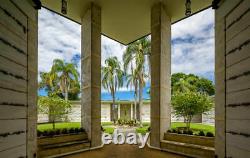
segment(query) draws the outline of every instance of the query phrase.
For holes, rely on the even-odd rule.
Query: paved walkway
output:
[[[157,150],[151,149],[145,146],[143,149],[139,149],[137,145],[130,145],[126,144],[120,145],[111,144],[109,145],[104,145],[104,147],[102,148],[90,151],[88,151],[76,154],[67,156],[65,158],[109,158],[185,158],[182,156],[170,153]]]

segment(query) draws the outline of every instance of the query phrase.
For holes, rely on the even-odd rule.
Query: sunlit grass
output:
[[[202,131],[206,132],[204,133],[211,132],[214,134],[215,134],[215,128],[214,126],[200,123],[191,123],[190,126],[191,130],[195,132]],[[171,125],[171,129],[176,129],[178,127],[184,127],[186,126],[185,123],[179,122],[172,122]]]
[[[214,135],[215,133],[215,127],[211,125],[204,124],[198,123],[191,123],[190,128],[195,132],[204,131],[205,133],[210,132],[212,132]],[[56,129],[68,128],[78,128],[82,125],[81,124],[80,122],[64,122],[62,123],[56,123],[55,126]],[[114,127],[112,127],[113,123],[111,122],[102,122],[102,125],[106,133],[108,133],[112,134],[114,130]],[[53,129],[52,123],[47,123],[45,124],[38,124],[37,129],[41,131],[49,130]],[[140,127],[136,128],[136,132],[139,133],[145,134],[147,132],[148,128],[150,125],[150,123],[143,123],[143,127]],[[179,127],[185,127],[185,123],[179,122],[172,122],[171,125],[171,129],[175,129]]]
[[[72,128],[79,128],[81,127],[81,123],[79,122],[63,122],[61,123],[55,123],[55,128],[58,129],[69,128],[67,129]],[[53,129],[53,124],[51,123],[42,123],[44,124],[39,124],[37,125],[37,129],[41,131],[49,130]],[[102,126],[109,126],[114,124],[111,122],[102,122],[102,124],[101,122]]]

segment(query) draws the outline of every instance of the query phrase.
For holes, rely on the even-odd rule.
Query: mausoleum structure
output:
[[[0,140],[0,157],[37,157],[37,139],[36,135],[37,113],[37,104],[38,28],[38,10],[42,6],[81,24],[82,28],[81,46],[82,50],[81,55],[81,85],[82,125],[85,129],[92,148],[101,146],[101,102],[100,98],[101,90],[101,34],[105,35],[124,44],[128,44],[146,35],[151,34],[151,103],[150,118],[151,122],[150,145],[157,149],[163,149],[162,142],[165,133],[170,127],[170,107],[171,85],[170,81],[171,73],[171,25],[186,17],[185,0],[69,0],[0,0]],[[250,0],[191,0],[191,13],[193,14],[212,6],[215,10],[215,76],[216,80],[215,111],[215,124],[216,128],[215,147],[215,155],[220,158],[229,157],[248,157],[250,153],[250,125],[250,81],[250,54],[249,50],[250,18],[249,10]]]

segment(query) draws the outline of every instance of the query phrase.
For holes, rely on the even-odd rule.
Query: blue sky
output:
[[[214,12],[211,8],[190,17],[177,23],[172,25],[171,30],[172,48],[171,46],[172,54],[171,72],[174,73],[178,72],[191,73],[207,78],[214,81]],[[67,62],[74,62],[78,67],[78,71],[80,72],[81,31],[81,26],[78,24],[62,17],[43,8],[39,12],[39,26],[38,33],[39,31],[38,60],[38,68],[39,72],[44,71],[49,71],[53,60],[57,58],[65,60]],[[118,60],[122,63],[122,54],[127,47],[104,36],[102,36],[102,65],[104,64],[104,60],[111,56],[117,56]],[[126,99],[124,100],[132,99],[133,93],[130,88],[123,87],[117,95],[120,100]],[[102,90],[102,99],[107,100],[111,98],[109,94],[104,90]],[[149,96],[145,92],[149,88],[148,83],[144,91],[144,97],[146,100]],[[39,94],[44,95],[45,92],[40,91]],[[37,80],[40,80],[39,75]]]

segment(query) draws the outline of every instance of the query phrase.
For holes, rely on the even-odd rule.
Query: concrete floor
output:
[[[139,149],[137,145],[130,145],[126,144],[122,145],[117,145],[112,144],[108,145],[104,145],[104,147],[103,148],[90,151],[88,151],[76,154],[65,156],[65,158],[84,158],[82,157],[91,158],[185,158],[182,156],[170,153],[157,150],[151,149],[145,146],[143,149]]]

